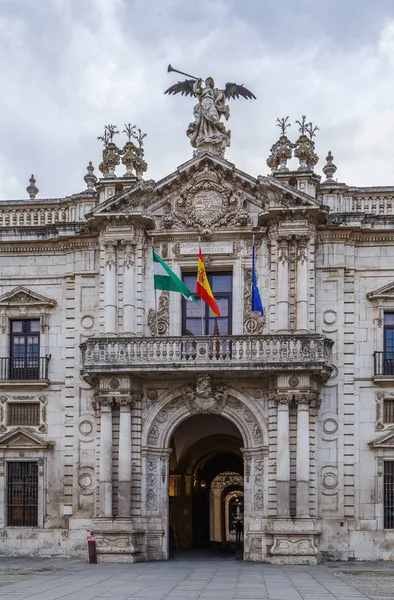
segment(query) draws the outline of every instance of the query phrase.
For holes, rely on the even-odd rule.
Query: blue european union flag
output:
[[[259,291],[257,283],[257,278],[255,268],[255,247],[253,243],[252,250],[252,307],[252,311],[260,312],[263,317],[264,315],[264,310]]]

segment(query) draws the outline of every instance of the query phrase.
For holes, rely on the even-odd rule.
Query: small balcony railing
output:
[[[394,377],[394,352],[375,351],[374,356],[374,376],[381,376]]]
[[[33,358],[20,358],[4,357],[0,358],[0,381],[10,381],[43,380],[48,380],[48,365],[50,357],[46,356],[47,357]]]
[[[145,373],[152,372],[172,373],[183,371],[205,370],[210,371],[250,371],[311,370],[328,376],[331,371],[333,341],[318,334],[274,334],[254,336],[188,336],[153,338],[92,338],[81,344],[83,369],[85,375],[90,373],[121,372]]]

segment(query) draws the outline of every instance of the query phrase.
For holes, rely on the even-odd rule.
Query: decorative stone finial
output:
[[[334,158],[330,150],[326,158],[326,164],[322,169],[326,177],[324,184],[334,182],[333,177],[337,169],[336,165],[333,162]]]
[[[299,126],[300,135],[294,146],[295,147],[294,156],[298,158],[300,165],[298,169],[300,171],[308,170],[313,171],[314,166],[316,165],[319,159],[315,151],[315,144],[312,138],[316,136],[316,131],[320,129],[316,126],[314,127],[312,123],[307,123],[306,119],[306,115],[302,115],[302,121],[295,121]]]
[[[29,195],[29,200],[34,200],[39,191],[39,190],[35,184],[36,184],[36,178],[35,180],[33,173],[29,181],[29,185],[26,189]]]
[[[123,132],[127,135],[128,139],[124,147],[120,152],[122,156],[122,162],[126,168],[125,177],[135,176],[140,180],[143,174],[147,169],[147,164],[144,158],[144,154],[143,141],[147,134],[143,134],[141,130],[135,125],[131,125],[131,123],[126,123]],[[133,138],[137,142],[138,146],[132,141]]]
[[[288,171],[287,165],[287,161],[292,158],[292,150],[294,146],[287,137],[285,130],[291,126],[288,122],[289,116],[285,118],[277,118],[276,121],[277,126],[281,128],[281,135],[279,139],[271,148],[271,153],[266,162],[271,169],[273,175],[276,171]]]
[[[120,150],[113,141],[113,137],[120,133],[115,125],[110,124],[105,126],[103,135],[96,138],[101,141],[104,146],[102,162],[99,166],[99,169],[102,173],[104,177],[116,177],[115,170],[116,166],[120,163],[120,157],[119,159]]]
[[[94,168],[91,161],[90,161],[87,167],[87,172],[85,176],[84,177],[84,181],[86,182],[87,186],[87,191],[95,192],[95,185],[97,181],[97,177],[94,174]]]

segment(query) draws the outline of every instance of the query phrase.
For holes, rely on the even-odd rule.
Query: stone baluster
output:
[[[100,407],[100,449],[99,472],[99,507],[101,516],[112,517],[112,403],[113,401],[111,397],[102,397],[97,400]]]
[[[104,240],[105,254],[105,265],[104,288],[104,304],[105,302],[104,317],[105,321],[104,326],[104,333],[107,335],[116,335],[117,331],[117,265],[116,248],[117,242],[113,240]]]
[[[125,517],[129,517],[131,513],[131,480],[132,458],[131,423],[131,411],[132,399],[129,395],[117,397],[115,400],[120,409],[119,434],[119,454],[118,477],[118,516]]]
[[[297,443],[296,466],[296,517],[309,517],[309,503],[310,457],[310,445],[309,441],[310,429],[310,420],[309,416],[310,398],[308,394],[304,394],[296,398],[297,408]]]
[[[277,268],[277,331],[289,331],[289,242],[287,237],[278,239]]]
[[[131,241],[127,240],[123,242],[124,246],[123,278],[124,276],[123,287],[123,331],[124,335],[135,335],[136,328],[135,317],[136,292],[135,285],[135,246]]]
[[[296,329],[301,332],[306,332],[309,330],[308,323],[308,243],[308,237],[302,237],[298,239],[297,254],[297,275],[296,298]]]
[[[285,396],[279,396],[277,399],[277,517],[289,518],[290,514],[290,446],[289,423],[289,398]]]

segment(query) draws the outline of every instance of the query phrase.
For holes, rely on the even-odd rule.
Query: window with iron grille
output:
[[[384,399],[383,402],[383,422],[386,423],[394,423],[394,398],[390,398],[388,399]]]
[[[10,402],[7,406],[7,426],[40,426],[40,404],[35,402]]]
[[[384,529],[394,529],[394,461],[385,461],[384,464]]]
[[[38,462],[7,462],[7,525],[17,527],[35,527],[38,523]]]

